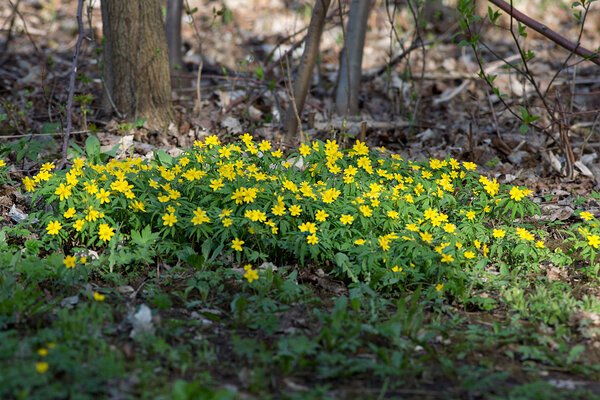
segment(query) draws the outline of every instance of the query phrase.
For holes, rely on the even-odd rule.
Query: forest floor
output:
[[[63,257],[41,249],[43,232],[16,224],[20,214],[36,212],[20,181],[38,172],[43,164],[60,158],[60,131],[68,89],[66,85],[76,37],[75,0],[47,2],[19,0],[17,14],[9,4],[0,6],[1,51],[0,56],[0,153],[10,168],[0,192],[0,398],[318,399],[592,399],[600,397],[600,280],[595,266],[540,264],[510,275],[510,291],[499,284],[481,287],[478,304],[453,298],[425,298],[416,291],[379,291],[327,273],[329,266],[316,263],[263,264],[261,281],[251,287],[224,261],[196,268],[183,263],[167,264],[158,257],[113,271],[79,268],[62,274]],[[424,35],[429,43],[388,68],[382,68],[401,51],[397,40],[414,40],[410,12],[400,7],[393,16],[395,36],[385,7],[378,1],[369,22],[359,116],[344,120],[333,115],[332,95],[342,34],[335,9],[331,13],[322,43],[320,63],[304,114],[304,132],[310,140],[335,139],[349,148],[359,136],[372,148],[381,147],[410,161],[449,157],[478,164],[478,171],[507,184],[530,187],[551,240],[563,239],[565,229],[579,221],[579,211],[600,215],[600,166],[597,128],[600,82],[596,65],[571,58],[566,68],[561,66],[569,54],[533,32],[521,44],[537,54],[530,67],[544,95],[545,105],[531,85],[492,54],[514,61],[515,46],[506,30],[481,28],[488,48],[483,54],[487,71],[499,74],[496,83],[507,96],[505,102],[521,116],[520,104],[536,112],[547,132],[531,129],[521,134],[519,121],[477,77],[478,67],[470,48],[456,46],[452,38],[459,28],[449,9],[442,12],[443,23],[432,21]],[[174,76],[177,122],[164,131],[150,131],[142,123],[127,123],[107,117],[100,109],[101,89],[94,41],[85,41],[76,89],[73,143],[82,148],[88,135],[97,135],[106,153],[117,144],[129,143],[128,150],[144,157],[161,148],[174,155],[213,134],[228,144],[246,132],[289,149],[295,144],[281,142],[280,121],[287,103],[286,74],[276,62],[277,48],[289,49],[308,19],[309,2],[226,0],[222,2],[190,1],[197,30],[184,25],[185,67]],[[568,4],[558,1],[530,1],[520,9],[575,42],[579,32]],[[581,37],[582,46],[593,49],[599,38],[598,20],[589,20]],[[100,44],[101,20],[97,3],[86,36]],[[196,97],[200,35],[204,66],[201,77],[201,102]],[[569,160],[566,144],[557,138],[566,133],[574,158]]]

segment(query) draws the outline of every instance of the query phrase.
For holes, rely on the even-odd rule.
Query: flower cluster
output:
[[[79,245],[103,247],[114,240],[127,240],[133,231],[149,226],[163,238],[198,248],[206,241],[234,255],[239,262],[296,257],[335,261],[338,272],[354,280],[375,280],[383,285],[428,280],[438,285],[445,276],[463,274],[479,260],[494,256],[517,257],[514,242],[534,248],[524,253],[526,257],[539,256],[544,250],[543,240],[537,238],[537,246],[529,246],[537,234],[528,227],[513,225],[514,215],[534,212],[536,207],[528,198],[532,191],[514,186],[506,188],[493,179],[477,174],[475,164],[452,159],[415,162],[406,160],[383,149],[372,150],[359,140],[346,151],[333,141],[305,143],[287,158],[268,141],[255,142],[250,134],[244,134],[237,143],[222,144],[216,136],[210,136],[177,158],[163,156],[149,162],[134,158],[97,165],[77,157],[67,172],[54,172],[54,164],[44,164],[37,175],[23,179],[24,189],[43,197],[57,212],[38,214],[49,240],[56,240],[67,248]],[[250,282],[258,277],[250,267],[245,276]],[[75,259],[64,259],[67,266],[74,265]]]

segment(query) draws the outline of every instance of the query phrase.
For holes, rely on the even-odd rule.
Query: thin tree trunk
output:
[[[111,0],[102,0],[101,4],[104,36],[103,67],[104,80],[106,84],[104,104],[105,110],[111,113],[114,107],[128,119],[146,117],[149,128],[156,129],[165,127],[172,119],[171,87],[167,47],[161,12],[161,0],[139,0],[133,1]]]
[[[319,44],[323,29],[327,11],[329,7],[331,0],[316,0],[308,30],[306,39],[304,52],[301,59],[299,69],[294,84],[294,99],[288,107],[285,118],[285,123],[286,141],[290,142],[295,140],[298,125],[298,119],[302,112],[305,101],[310,85],[310,80],[315,64],[319,48]]]
[[[371,7],[371,0],[352,0],[349,13],[345,46],[340,55],[340,61],[335,98],[335,107],[337,115],[358,114],[358,98],[360,86],[362,67],[362,59],[368,18]]]
[[[182,47],[181,30],[181,20],[182,16],[183,0],[167,0],[166,19],[165,28],[167,40],[169,59],[169,65],[172,70],[177,70],[182,68],[183,64],[181,48]]]

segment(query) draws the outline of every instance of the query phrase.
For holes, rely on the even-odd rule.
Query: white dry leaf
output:
[[[574,163],[574,166],[578,168],[584,176],[593,178],[595,176],[594,175],[590,169],[580,161],[578,161]]]
[[[150,308],[143,303],[135,314],[131,316],[130,320],[133,326],[133,328],[130,334],[130,337],[133,338],[139,334],[146,333],[153,334],[155,330],[152,320],[152,313]]]
[[[262,111],[261,111],[257,108],[251,105],[251,106],[248,107],[248,113],[250,118],[254,120],[258,120],[262,119],[263,115]]]
[[[119,286],[116,288],[118,292],[122,294],[130,297],[134,294],[135,290],[132,286],[126,285],[122,285],[124,286]]]
[[[242,129],[241,124],[238,119],[230,116],[226,118],[221,122],[222,126],[227,129],[227,131],[231,134],[240,134],[242,133]]]
[[[507,157],[512,164],[519,166],[521,165],[523,160],[529,153],[525,151],[519,151],[521,150],[517,151],[514,151]]]
[[[547,151],[549,152],[543,152],[542,155],[548,162],[556,172],[561,173],[562,169],[562,166],[560,161],[556,155],[551,151]]]
[[[9,217],[17,224],[22,222],[27,219],[28,215],[19,209],[13,204],[10,209],[8,213],[8,217]]]
[[[260,270],[265,270],[269,268],[274,272],[276,272],[278,271],[278,267],[271,262],[264,262],[257,268]]]
[[[132,149],[134,141],[134,135],[126,135],[121,138],[118,143],[119,144],[119,148],[117,150],[118,156],[117,154],[117,159],[124,159],[127,155],[131,154]]]
[[[71,309],[78,303],[79,299],[78,295],[73,296],[67,297],[61,300],[60,305],[60,306],[64,308]]]
[[[428,129],[425,130],[417,134],[416,136],[419,140],[419,141],[423,142],[427,141],[431,139],[435,139],[437,135],[436,134],[433,130],[428,128]]]
[[[78,257],[84,257],[88,258],[92,260],[96,260],[99,259],[99,255],[96,251],[89,249],[84,249],[86,250],[81,250],[75,253],[75,256]]]

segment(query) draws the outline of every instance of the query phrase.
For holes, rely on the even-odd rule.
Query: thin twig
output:
[[[10,43],[12,39],[12,33],[17,14],[17,11],[21,0],[18,0],[16,4],[14,6],[10,0],[9,0],[9,4],[13,7],[13,11],[11,17],[6,39],[3,45],[2,54],[6,54]]]
[[[82,13],[84,0],[78,0],[77,16],[78,28],[78,36],[74,53],[73,60],[70,72],[69,87],[68,99],[66,108],[67,122],[66,131],[63,138],[62,155],[62,159],[57,168],[61,170],[67,161],[67,154],[70,135],[72,127],[72,107],[75,88],[75,76],[77,69],[77,63],[82,41],[84,36]]]
[[[512,17],[527,26],[551,40],[555,43],[564,48],[573,52],[598,65],[600,65],[600,59],[597,52],[593,52],[583,47],[578,43],[574,43],[568,40],[556,32],[544,25],[534,20],[528,16],[513,8],[512,2],[509,4],[502,0],[487,0],[506,12]]]

